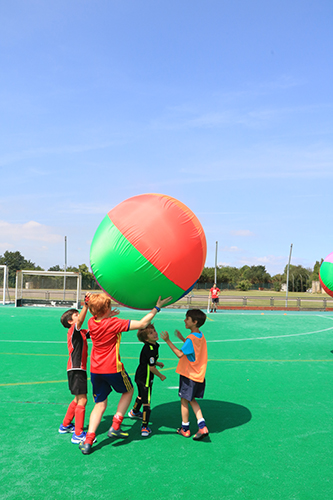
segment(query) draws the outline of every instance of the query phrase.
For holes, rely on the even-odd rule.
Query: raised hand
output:
[[[171,301],[172,300],[172,296],[170,296],[164,299],[163,298],[162,300],[160,295],[157,301],[156,306],[156,307],[161,308],[167,303]]]
[[[162,331],[160,334],[161,338],[165,341],[167,341],[165,342],[169,341],[169,333],[166,331]]]

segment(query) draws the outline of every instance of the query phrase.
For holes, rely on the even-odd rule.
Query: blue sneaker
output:
[[[67,426],[63,426],[63,424],[60,425],[59,429],[59,433],[62,434],[69,433],[73,433],[75,429],[75,425],[72,423],[71,423]]]
[[[76,435],[74,432],[72,435],[71,442],[74,444],[78,444],[84,441],[86,437],[86,433],[84,430],[80,435]]]
[[[141,429],[141,434],[143,437],[147,437],[152,433],[151,429],[147,426],[142,426]]]
[[[83,431],[80,435],[76,435],[74,432],[71,439],[71,442],[74,444],[80,444],[82,441],[82,443],[85,441],[87,432],[85,431]],[[96,443],[97,441],[96,436],[93,441],[93,443]]]
[[[131,418],[135,418],[142,419],[143,417],[143,412],[139,411],[138,412],[134,412],[132,408],[128,413],[128,416]]]

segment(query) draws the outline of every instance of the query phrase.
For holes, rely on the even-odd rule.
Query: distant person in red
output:
[[[217,286],[215,282],[213,286],[210,290],[211,302],[211,307],[210,311],[211,313],[214,312],[216,313],[217,309],[217,305],[219,302],[219,296],[220,290]]]

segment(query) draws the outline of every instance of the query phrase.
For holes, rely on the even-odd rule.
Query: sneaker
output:
[[[91,453],[91,451],[92,445],[88,443],[84,443],[82,440],[79,444],[79,448],[84,455],[87,455]]]
[[[77,444],[82,442],[85,441],[87,432],[85,431],[83,431],[80,435],[76,435],[74,432],[71,439],[71,441],[73,444]],[[96,443],[97,441],[96,436],[93,441],[93,443]]]
[[[201,429],[199,428],[197,433],[193,436],[193,440],[200,440],[207,436],[208,436],[209,432],[206,426],[205,427]]]
[[[142,419],[143,417],[143,412],[139,411],[138,412],[134,412],[132,408],[128,413],[128,416],[131,418],[135,418]]]
[[[109,438],[125,438],[129,437],[129,434],[125,432],[122,431],[120,427],[118,430],[115,430],[111,425],[111,427],[108,432],[108,434],[107,434]]]
[[[75,425],[72,423],[71,423],[67,426],[63,426],[63,424],[60,425],[59,429],[59,433],[62,434],[69,433],[73,433],[75,430]]]
[[[147,426],[142,426],[141,429],[141,435],[145,437],[149,436],[152,432],[150,428]]]
[[[78,444],[85,440],[86,436],[86,432],[84,431],[79,435],[76,435],[74,432],[71,439],[71,441],[73,444]]]
[[[176,432],[178,433],[176,434],[182,435],[182,436],[187,438],[190,437],[190,430],[185,431],[182,427],[180,428],[178,428]]]

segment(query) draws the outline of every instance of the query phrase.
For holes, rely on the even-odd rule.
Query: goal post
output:
[[[0,265],[0,296],[2,304],[5,305],[6,303],[6,292],[8,296],[8,302],[10,302],[10,299],[8,285],[8,266],[6,265]]]
[[[81,307],[81,295],[82,277],[81,273],[58,271],[19,270],[16,274],[15,299],[15,307],[26,306],[54,306],[72,307],[78,309]]]

